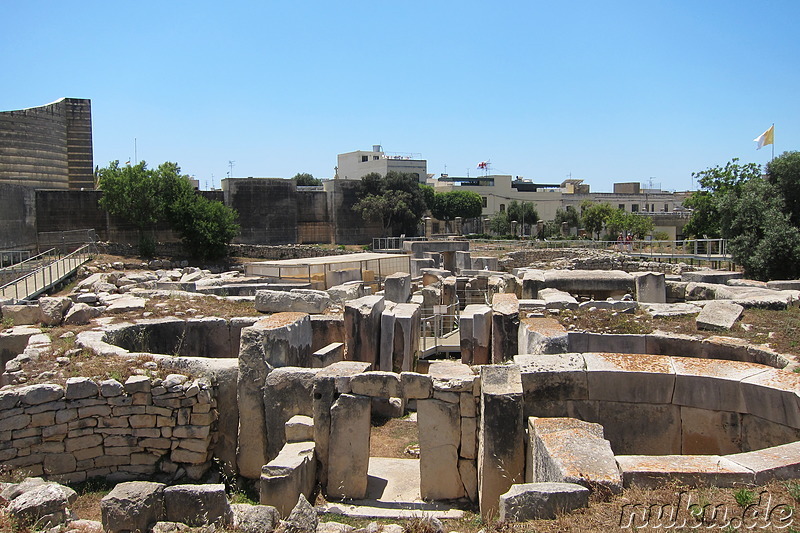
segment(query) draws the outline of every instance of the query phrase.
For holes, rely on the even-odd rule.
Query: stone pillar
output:
[[[442,283],[441,301],[442,305],[447,306],[447,315],[443,321],[444,332],[448,333],[453,330],[455,323],[455,314],[457,314],[458,310],[456,306],[457,300],[457,278],[453,276],[449,276],[444,279]]]
[[[384,281],[384,296],[387,301],[399,303],[407,303],[411,295],[411,275],[407,273],[397,272],[386,277]]]
[[[380,337],[380,327],[381,315],[385,307],[385,302],[383,296],[367,296],[346,302],[344,312],[345,338],[345,356],[347,360],[367,362],[372,364],[373,368],[377,366]]]
[[[309,316],[303,313],[278,313],[258,321],[253,325],[242,329],[240,344],[237,401],[239,408],[239,419],[237,461],[239,474],[250,479],[258,479],[261,474],[261,467],[267,463],[267,444],[263,390],[267,376],[275,366],[284,366],[290,361],[309,357],[312,334]]]
[[[456,272],[459,274],[465,270],[468,270],[472,268],[471,261],[471,253],[468,251],[455,251],[455,264]]]
[[[478,487],[480,510],[482,517],[497,516],[499,498],[514,484],[522,483],[524,479],[525,457],[525,431],[523,421],[524,404],[520,368],[516,365],[502,366],[481,366],[481,413],[479,426],[478,475]]]
[[[459,331],[460,335],[461,357],[462,363],[470,365],[488,364],[490,360],[492,320],[492,310],[489,306],[478,304],[469,304],[461,314]]]
[[[454,220],[454,233],[457,235],[462,235],[463,231],[463,221],[462,217],[456,217]]]
[[[511,358],[518,353],[519,304],[515,294],[494,294],[492,301],[492,363],[500,363]]]
[[[422,259],[410,258],[411,266],[411,273],[412,277],[417,277],[422,275],[422,270],[436,268],[433,260],[428,258]]]
[[[464,496],[464,489],[458,469],[458,452],[461,436],[459,404],[435,399],[417,400],[420,452],[420,493],[423,500],[440,500],[455,499]]]
[[[329,442],[328,463],[327,496],[333,498],[363,499],[366,495],[369,461],[371,402],[371,397],[341,394],[331,408],[331,430]]]
[[[419,353],[421,318],[420,306],[416,304],[397,304],[390,309],[386,308],[381,317],[381,328],[380,361],[379,370],[394,372],[415,371]]]
[[[544,221],[542,220],[538,220],[536,224],[537,237],[541,238],[543,234],[544,230]]]
[[[546,354],[565,353],[569,352],[568,332],[556,319],[550,318],[525,318],[520,321],[518,337],[518,350],[523,354]]]
[[[519,225],[517,221],[512,220],[511,223],[511,235],[516,236],[517,236],[518,229],[518,225]]]
[[[424,217],[423,219],[425,227],[425,237],[429,239],[430,239],[433,233],[433,221],[431,217]]]
[[[545,286],[544,271],[540,270],[529,270],[524,273],[522,281],[522,299],[537,299],[539,290]]]
[[[656,303],[666,303],[666,283],[664,273],[644,272],[643,273],[633,273],[634,279],[636,296],[637,302]]]

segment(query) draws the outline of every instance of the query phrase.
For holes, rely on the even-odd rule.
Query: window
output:
[[[669,212],[670,208],[669,210],[669,205],[670,204],[666,203],[664,205],[664,210],[665,212]]]
[[[368,156],[364,155],[361,158],[361,162],[368,162]]]
[[[482,202],[482,206],[483,208],[487,208],[487,198],[485,197],[481,197]]]
[[[619,209],[624,211],[625,209],[625,204],[618,204],[618,207]]]
[[[500,212],[505,212],[505,204],[500,204],[499,208]]]
[[[377,156],[373,156],[373,160],[379,160],[380,158],[380,157],[376,155]]]
[[[655,212],[655,204],[651,204],[650,209],[651,212]]]
[[[631,207],[631,212],[638,212],[639,210],[639,204],[632,204]]]

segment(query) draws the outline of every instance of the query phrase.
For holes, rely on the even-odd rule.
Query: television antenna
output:
[[[228,175],[229,177],[233,177],[233,169],[235,162],[234,160],[229,160],[228,162],[229,170]]]

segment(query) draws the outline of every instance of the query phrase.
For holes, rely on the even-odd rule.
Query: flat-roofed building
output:
[[[355,151],[337,155],[337,179],[358,180],[370,173],[377,173],[383,176],[392,171],[403,173],[409,173],[415,175],[420,183],[425,183],[427,179],[427,161],[421,158],[420,154],[396,153],[385,153],[380,145],[374,145],[372,151]]]

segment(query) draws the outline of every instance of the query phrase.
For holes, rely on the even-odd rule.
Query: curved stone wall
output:
[[[19,110],[0,112],[0,181],[37,188],[79,189],[83,188],[94,189],[91,119],[91,102],[87,99],[64,98],[47,105]]]

